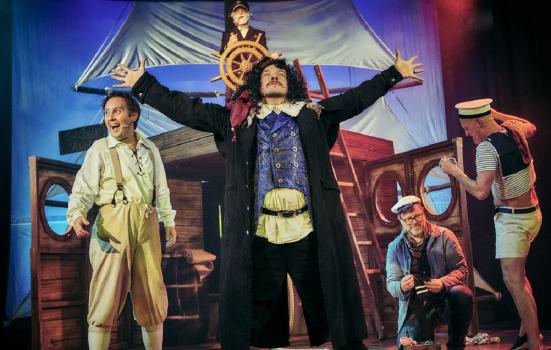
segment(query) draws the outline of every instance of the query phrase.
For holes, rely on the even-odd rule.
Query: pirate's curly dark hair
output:
[[[251,98],[257,104],[262,101],[261,90],[261,74],[265,68],[273,64],[280,69],[285,69],[287,77],[288,91],[287,98],[289,102],[294,102],[307,100],[307,94],[306,85],[300,74],[298,74],[296,68],[286,63],[286,59],[279,59],[275,60],[269,57],[265,57],[256,64],[248,74],[244,85],[239,88],[233,96],[232,99],[236,99],[244,90],[248,90]]]

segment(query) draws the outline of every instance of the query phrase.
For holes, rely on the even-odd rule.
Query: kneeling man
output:
[[[387,289],[392,296],[399,298],[398,339],[407,336],[418,342],[434,340],[434,331],[438,321],[448,323],[448,349],[462,349],[465,345],[465,338],[472,315],[472,291],[465,285],[468,273],[467,265],[459,241],[452,231],[427,222],[425,210],[419,198],[411,195],[402,198],[390,210],[397,215],[403,230],[389,245],[386,258]]]

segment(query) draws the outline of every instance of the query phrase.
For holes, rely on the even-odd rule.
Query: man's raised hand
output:
[[[414,62],[418,55],[415,55],[406,60],[402,59],[401,54],[399,49],[396,49],[396,60],[394,65],[403,78],[411,78],[420,81],[424,79],[416,74],[423,72],[425,70],[421,68],[418,68],[424,65],[421,63],[414,63]]]
[[[113,87],[120,88],[125,88],[123,87],[132,88],[135,84],[144,73],[145,71],[145,59],[140,61],[140,65],[138,69],[134,70],[122,64],[118,64],[116,68],[111,71],[115,74],[111,75],[111,77],[116,80],[123,83],[118,84],[114,84]]]

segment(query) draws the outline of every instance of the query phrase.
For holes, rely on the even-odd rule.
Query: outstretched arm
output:
[[[145,71],[145,60],[142,60],[138,69],[134,70],[122,64],[118,64],[116,69],[113,70],[112,78],[122,83],[112,86],[116,87],[131,88],[134,95],[139,97],[140,102],[148,104],[176,122],[201,131],[211,132],[221,140],[224,140],[229,133],[229,110],[217,104],[204,103],[198,98],[191,98],[184,93],[176,91],[171,91],[162,85],[151,75]]]
[[[378,74],[371,79],[364,82],[357,87],[349,90],[343,94],[328,98],[320,102],[324,109],[330,112],[323,121],[330,128],[335,126],[342,122],[359,114],[374,103],[378,99],[386,94],[388,90],[401,80],[405,78],[411,78],[420,81],[423,79],[416,74],[423,72],[422,63],[415,62],[417,56],[413,56],[406,60],[402,59],[400,51],[396,49],[396,57],[395,64],[388,69]]]
[[[516,116],[503,113],[496,110],[492,108],[492,117],[501,124],[505,122],[510,121],[516,122],[515,124],[521,126],[524,132],[525,138],[529,138],[535,135],[537,129],[535,125],[529,121],[523,118]]]

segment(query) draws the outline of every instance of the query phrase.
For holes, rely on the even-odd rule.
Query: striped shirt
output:
[[[522,166],[521,169],[513,173],[504,175],[504,171],[502,167],[502,161],[497,150],[490,140],[491,134],[487,139],[479,144],[476,149],[476,167],[477,173],[484,171],[495,171],[495,178],[492,184],[492,193],[495,199],[506,200],[518,197],[527,192],[533,187],[536,180],[536,175],[534,169],[533,160],[526,166]],[[511,121],[507,121],[507,126],[512,127],[519,131],[524,138],[526,134],[519,122]],[[508,156],[507,154],[502,154],[502,158]]]

